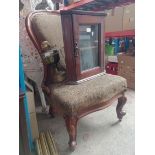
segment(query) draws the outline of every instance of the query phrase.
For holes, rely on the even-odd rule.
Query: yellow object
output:
[[[43,153],[43,155],[49,155],[46,149],[46,147],[45,142],[43,137],[43,133],[40,133],[39,139],[40,139],[42,151]]]
[[[36,148],[38,155],[43,155],[42,152],[40,141],[38,138],[36,141]]]
[[[47,154],[50,155],[50,151],[48,146],[46,138],[44,133],[43,132],[43,137],[46,149]]]
[[[45,136],[46,135],[47,142],[49,147],[50,153],[55,155],[55,149],[51,139],[50,136],[49,132],[46,132]]]
[[[36,146],[37,155],[59,155],[59,154],[56,147],[53,136],[52,135],[50,131],[48,131],[44,132],[46,133],[42,132],[39,134],[39,138],[38,139],[37,138],[35,142]]]
[[[52,135],[50,131],[49,130],[49,134],[52,141],[55,152],[55,155],[58,155],[58,151],[57,151],[56,147],[53,136]]]

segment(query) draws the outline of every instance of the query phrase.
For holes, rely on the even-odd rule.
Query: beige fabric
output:
[[[56,46],[54,47],[61,51],[59,51],[60,57],[60,62],[63,67],[66,68],[65,59],[64,46],[62,30],[61,20],[61,16],[50,13],[44,12],[46,13],[36,14],[32,19],[32,25],[33,31],[37,37],[40,41],[40,45],[42,41],[47,41],[49,42],[51,46]]]
[[[59,104],[66,112],[71,113],[76,112],[80,109],[88,107],[106,101],[110,99],[119,93],[127,89],[127,84],[126,79],[125,79],[122,77],[114,75],[104,74],[106,75],[101,76],[86,82],[82,83],[78,85],[52,85],[51,88],[51,93],[52,99],[55,104]]]

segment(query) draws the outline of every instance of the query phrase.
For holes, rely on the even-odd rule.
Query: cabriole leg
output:
[[[41,88],[39,87],[38,86],[39,93],[41,100],[42,108],[42,112],[48,113],[48,111],[46,103],[44,94]]]
[[[121,96],[123,97],[118,98],[118,103],[116,109],[117,116],[119,120],[120,121],[121,121],[123,117],[126,113],[126,112],[122,110],[124,105],[126,104],[127,98],[125,96]]]
[[[78,120],[76,116],[70,116],[66,115],[68,116],[64,116],[65,121],[67,130],[69,135],[69,143],[68,143],[70,147],[71,150],[74,151],[77,143],[76,144],[77,129],[77,122]]]
[[[49,114],[52,118],[56,117],[54,115],[54,113],[52,105],[50,105],[49,110]]]

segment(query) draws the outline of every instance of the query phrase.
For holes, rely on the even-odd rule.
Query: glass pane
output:
[[[96,25],[80,25],[79,30],[80,28],[79,39],[80,56],[80,65],[81,71],[87,70],[95,67],[99,66],[99,60],[98,43],[98,24],[94,24]]]

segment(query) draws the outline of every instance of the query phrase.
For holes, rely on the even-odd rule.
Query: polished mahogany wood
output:
[[[65,119],[66,126],[69,136],[69,140],[68,144],[69,144],[71,150],[74,151],[77,144],[76,142],[77,132],[77,123],[78,119],[77,116],[73,116],[72,114],[72,116],[64,115],[64,119]]]
[[[104,16],[106,15],[105,13],[86,11],[60,11],[62,22],[63,36],[64,42],[64,46],[66,58],[67,73],[67,77],[68,81],[76,81],[95,75],[104,71],[104,34]],[[79,55],[80,49],[76,49],[76,44],[79,45],[79,25],[81,24],[87,24],[94,25],[92,24],[98,25],[98,38],[99,44],[98,42],[99,56],[98,54],[99,60],[99,66],[83,71],[80,70],[80,53]]]
[[[77,80],[75,68],[76,67],[75,64],[74,53],[73,55],[74,49],[74,35],[72,29],[73,31],[72,19],[72,15],[70,14],[63,14],[65,15],[61,16],[63,31],[64,48],[65,52],[66,69],[67,73],[67,80],[70,81],[72,80],[75,81]]]
[[[98,55],[99,66],[83,71],[80,70],[80,56],[75,57],[76,67],[76,75],[78,80],[80,80],[87,77],[100,73],[104,71],[104,47],[103,49],[104,43],[104,35],[102,35],[104,32],[104,22],[103,13],[102,16],[95,16],[94,14],[90,13],[91,14],[80,16],[82,15],[73,15],[74,34],[74,45],[75,43],[79,44],[79,26],[82,24],[86,24],[90,25],[97,24],[98,26],[98,50],[99,54]],[[80,53],[80,48],[79,51]]]

